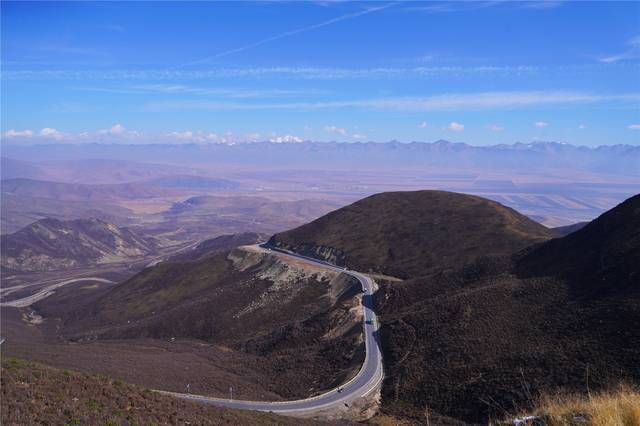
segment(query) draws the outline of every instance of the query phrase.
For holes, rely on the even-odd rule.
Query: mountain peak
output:
[[[380,193],[366,198],[328,214],[312,222],[295,229],[274,235],[269,244],[281,247],[363,271],[371,270],[403,278],[418,275],[435,268],[445,268],[458,264],[471,262],[478,257],[509,254],[534,242],[546,240],[552,236],[550,230],[511,209],[500,204],[480,197],[450,192],[425,190],[420,191]]]

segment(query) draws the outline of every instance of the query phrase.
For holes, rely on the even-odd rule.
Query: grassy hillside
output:
[[[91,375],[56,369],[14,358],[2,360],[1,391],[1,424],[6,425],[44,424],[75,425],[87,424],[118,425],[153,425],[176,424],[221,425],[311,425],[320,423],[313,421],[283,417],[272,414],[225,409],[173,398],[102,376]]]
[[[377,194],[330,213],[312,222],[292,230],[274,235],[270,241],[273,245],[329,260],[356,270],[381,272],[386,274],[403,278],[418,276],[435,269],[450,268],[473,261],[481,257],[509,254],[530,244],[550,238],[551,234],[547,228],[498,203],[475,196],[439,191],[416,191],[412,192],[393,192]]]
[[[542,395],[562,390],[581,393],[606,389],[620,382],[640,383],[640,373],[637,361],[640,357],[640,308],[639,263],[640,196],[628,200],[581,229],[563,238],[549,241],[527,249],[510,259],[491,262],[482,261],[469,264],[454,271],[434,273],[399,284],[385,285],[376,296],[382,324],[381,334],[387,374],[383,390],[383,406],[388,413],[422,419],[425,407],[438,413],[471,422],[484,422],[491,418],[503,418],[505,413],[527,405]]]
[[[620,387],[611,389],[606,391],[590,393],[586,395],[568,394],[543,395],[535,402],[535,408],[525,414],[518,414],[517,419],[529,416],[535,416],[542,422],[551,426],[579,425],[600,426],[618,425],[629,426],[640,426],[640,393],[637,388],[621,385]],[[500,424],[513,424],[505,422]]]
[[[278,262],[275,257],[238,250],[229,257],[228,253],[217,254],[194,262],[180,263],[165,263],[146,269],[129,280],[83,302],[75,301],[79,306],[71,308],[57,302],[55,297],[37,304],[35,308],[46,318],[63,318],[62,334],[73,340],[83,342],[95,340],[152,338],[165,340],[180,339],[196,339],[246,354],[263,357],[262,373],[274,392],[286,397],[303,397],[336,385],[349,378],[359,367],[363,357],[362,326],[355,308],[359,286],[355,280],[318,270],[307,273]]]

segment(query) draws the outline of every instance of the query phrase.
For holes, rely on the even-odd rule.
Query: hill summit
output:
[[[608,390],[620,383],[638,383],[640,372],[637,367],[640,356],[640,287],[638,283],[640,259],[640,195],[636,195],[569,235],[533,245],[502,259],[500,263],[478,262],[460,265],[455,270],[435,272],[398,283],[383,283],[375,296],[381,327],[381,339],[384,352],[386,381],[383,387],[383,397],[390,413],[422,419],[425,405],[438,414],[472,423],[484,423],[528,406],[540,395]]]
[[[374,271],[402,278],[422,275],[435,268],[449,268],[474,261],[481,257],[507,255],[532,244],[551,238],[551,231],[545,227],[517,212],[496,202],[470,195],[440,191],[425,190],[409,192],[390,192],[373,195],[325,215],[314,221],[289,231],[276,234],[269,241],[270,245],[308,255],[361,271]]]

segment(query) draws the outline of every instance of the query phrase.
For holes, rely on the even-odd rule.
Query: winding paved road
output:
[[[20,308],[29,306],[55,293],[55,289],[56,289],[69,284],[86,281],[91,282],[97,282],[115,284],[115,282],[110,280],[98,277],[84,277],[80,278],[77,278],[61,281],[46,287],[29,296],[19,299],[0,303],[0,306],[16,307]],[[17,286],[4,289],[7,290],[21,289],[26,286]]]
[[[311,414],[320,410],[349,406],[355,401],[373,392],[379,385],[383,378],[383,372],[382,357],[378,335],[378,324],[376,316],[373,310],[373,301],[374,283],[370,278],[357,272],[347,270],[328,263],[282,250],[258,246],[253,246],[261,250],[277,252],[279,256],[288,257],[318,265],[336,272],[348,274],[359,280],[363,289],[363,324],[365,335],[366,357],[364,363],[356,376],[348,382],[339,387],[320,395],[305,399],[279,402],[267,402],[216,398],[198,395],[168,392],[161,392],[181,398],[230,408],[272,412],[287,415],[300,415]]]

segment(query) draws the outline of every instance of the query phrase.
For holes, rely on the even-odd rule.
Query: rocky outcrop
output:
[[[275,303],[286,303],[291,300],[310,283],[324,283],[327,287],[326,295],[331,306],[345,297],[354,295],[360,291],[360,285],[358,280],[348,275],[335,272],[301,262],[282,261],[277,255],[254,249],[250,247],[238,247],[230,252],[227,258],[233,263],[235,269],[242,271],[252,270],[255,277],[272,283],[259,298],[255,300],[248,306],[238,313],[238,317],[249,313],[256,309]]]
[[[296,244],[288,244],[280,240],[274,235],[267,243],[268,246],[286,250],[327,262],[340,266],[345,266],[346,262],[345,253],[341,250],[332,247],[308,243]]]

